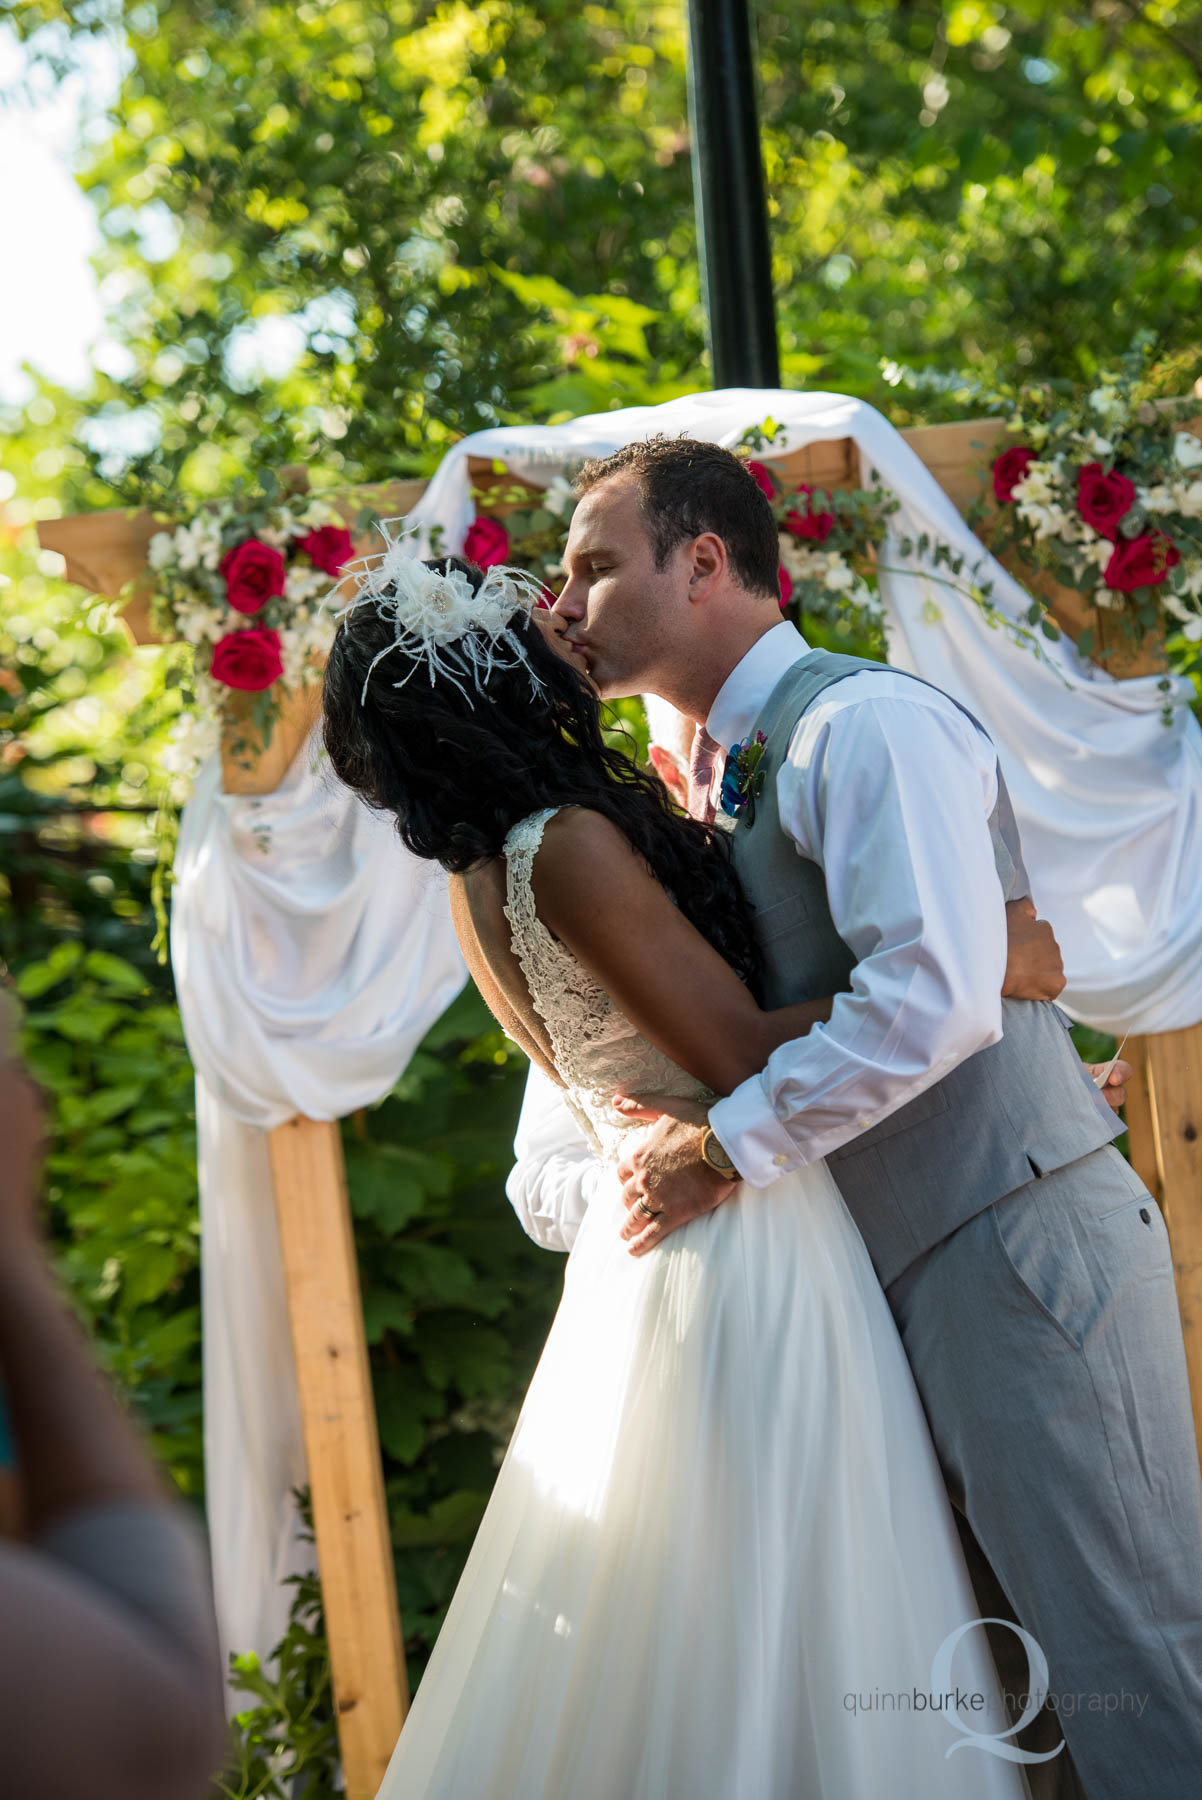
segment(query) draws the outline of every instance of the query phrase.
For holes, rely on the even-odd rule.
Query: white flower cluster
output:
[[[306,670],[324,662],[332,645],[336,629],[336,619],[327,612],[313,611],[302,607],[299,611],[305,615],[295,626],[284,626],[279,632],[281,642],[282,682],[289,687],[300,685]]]
[[[560,474],[553,477],[543,493],[543,506],[557,518],[566,522],[570,519],[577,503],[577,499],[573,483],[565,475]]]
[[[879,596],[857,572],[840,551],[795,538],[789,532],[780,532],[779,537],[780,561],[794,581],[813,582],[833,596],[837,596],[847,607],[859,610],[874,619],[883,617],[883,608]]]
[[[1047,461],[1034,461],[1029,464],[1022,480],[1015,484],[1012,496],[1021,519],[1031,527],[1038,542],[1057,539],[1068,545],[1085,542],[1085,534],[1092,538],[1099,537],[1077,513],[1071,480],[1063,456]]]
[[[1178,591],[1168,590],[1163,595],[1163,604],[1166,611],[1182,628],[1182,634],[1189,643],[1202,643],[1202,564],[1198,564],[1189,569],[1179,585]],[[1193,601],[1192,607],[1186,601]]]
[[[216,572],[223,552],[222,539],[222,521],[217,511],[199,514],[191,524],[157,532],[151,539],[147,551],[149,566],[156,572],[172,567],[186,573],[201,568]]]
[[[175,798],[182,801],[198,766],[217,751],[220,741],[220,721],[218,707],[203,709],[199,705],[180,712],[171,727],[162,757],[162,765],[166,773],[175,778]]]

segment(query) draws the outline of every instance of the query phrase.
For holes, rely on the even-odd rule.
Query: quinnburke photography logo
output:
[[[1025,1750],[1011,1740],[1037,1717],[1048,1697],[1048,1665],[1038,1641],[1012,1621],[997,1619],[970,1619],[947,1635],[937,1650],[931,1667],[929,1691],[917,1687],[897,1691],[879,1688],[843,1695],[844,1709],[858,1716],[889,1713],[936,1714],[959,1736],[946,1748],[945,1757],[965,1748],[976,1749],[1014,1763],[1038,1763],[1052,1760],[1064,1747],[1063,1739],[1050,1751],[1038,1753]],[[964,1687],[954,1668],[957,1649],[969,1633],[988,1624],[1001,1625],[1016,1633],[1025,1648],[1028,1666],[1027,1688],[1020,1696],[1002,1696],[992,1681],[987,1692],[972,1683]],[[1020,1716],[1011,1724],[1011,1713],[1020,1706]],[[982,1674],[979,1663],[973,1667],[974,1677]]]
[[[1037,1717],[1049,1695],[1049,1672],[1046,1658],[1037,1640],[1013,1621],[1002,1619],[976,1619],[967,1621],[947,1636],[937,1651],[931,1668],[931,1686],[934,1696],[959,1691],[952,1683],[955,1649],[970,1631],[988,1624],[1003,1626],[1016,1633],[1027,1654],[1028,1674],[1025,1692],[1020,1696],[1022,1711],[1017,1720],[1005,1730],[989,1731],[979,1729],[969,1721],[973,1712],[980,1713],[981,1707],[970,1708],[967,1716],[961,1707],[944,1708],[944,1716],[949,1726],[962,1734],[947,1748],[946,1757],[964,1748],[975,1748],[1014,1763],[1032,1764],[1050,1761],[1065,1747],[1062,1738],[1051,1751],[1040,1753],[1028,1751],[1011,1741]]]
[[[1148,1693],[1051,1690],[1047,1660],[1037,1640],[1011,1619],[970,1619],[950,1633],[938,1648],[930,1672],[930,1689],[889,1690],[880,1688],[843,1694],[843,1708],[855,1716],[901,1712],[939,1715],[958,1736],[945,1750],[945,1757],[968,1747],[1014,1763],[1028,1764],[1049,1762],[1066,1748],[1063,1738],[1048,1752],[1027,1751],[1012,1740],[1035,1720],[1045,1706],[1063,1720],[1079,1713],[1129,1713],[1141,1719],[1149,1700]],[[1027,1654],[1027,1681],[1024,1691],[1001,1693],[994,1681],[988,1679],[988,1691],[961,1684],[954,1671],[955,1651],[971,1631],[988,1625],[1000,1626],[1016,1635]],[[982,1673],[978,1662],[973,1674]]]

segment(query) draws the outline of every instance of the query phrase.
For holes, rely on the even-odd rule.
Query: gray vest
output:
[[[967,1059],[935,1085],[826,1157],[829,1168],[861,1232],[883,1286],[889,1284],[916,1258],[992,1202],[1112,1141],[1123,1129],[1088,1075],[1069,1036],[1066,1016],[1052,1003],[1003,999],[1003,1037]],[[796,725],[804,711],[832,683],[882,665],[815,649],[804,654],[781,678],[755,724],[767,739],[767,778],[762,794],[735,826],[734,863],[753,907],[765,963],[765,1003],[774,1008],[849,991],[856,958],[839,935],[830,912],[822,868],[800,855],[780,824],[775,780]],[[1028,892],[1013,811],[999,770],[999,797],[989,824],[1004,899]]]

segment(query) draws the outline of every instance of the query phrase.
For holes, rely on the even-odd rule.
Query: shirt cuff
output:
[[[783,1175],[803,1165],[806,1160],[766,1099],[759,1077],[752,1077],[743,1083],[729,1096],[717,1102],[708,1115],[710,1126],[747,1184],[755,1188],[767,1187]]]

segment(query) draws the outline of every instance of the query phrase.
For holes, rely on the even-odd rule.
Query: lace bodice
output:
[[[533,814],[513,827],[505,842],[507,901],[504,911],[511,928],[511,943],[526,980],[534,1006],[547,1029],[558,1074],[567,1086],[570,1105],[605,1159],[616,1161],[624,1133],[646,1127],[625,1119],[612,1108],[611,1097],[618,1090],[711,1099],[711,1092],[640,1034],[604,990],[563,944],[557,941],[538,917],[531,882],[532,865],[546,825],[558,808]]]

